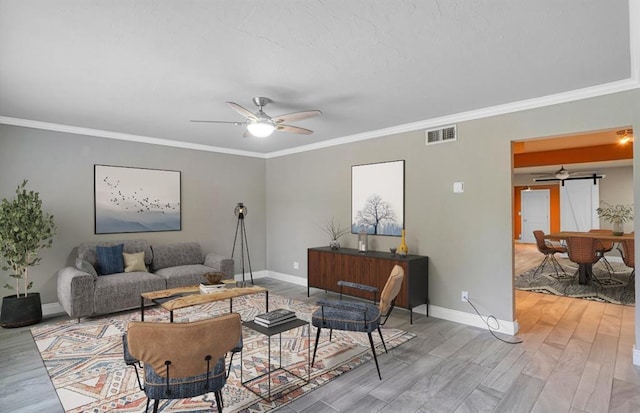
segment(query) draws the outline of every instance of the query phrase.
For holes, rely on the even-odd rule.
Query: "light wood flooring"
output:
[[[303,412],[449,412],[594,412],[640,412],[640,367],[634,366],[631,361],[634,332],[634,308],[526,292],[516,291],[517,315],[520,325],[518,337],[500,336],[508,340],[523,339],[523,344],[507,344],[497,340],[484,330],[439,319],[415,316],[413,325],[409,325],[408,312],[396,309],[387,325],[415,332],[416,338],[379,357],[383,380],[378,380],[373,361],[361,366],[280,409],[282,413]],[[0,330],[0,412],[62,412],[61,408],[28,329]],[[275,293],[311,303],[327,295],[322,291],[313,289],[311,298],[306,297],[306,288],[270,279],[260,279],[255,281]],[[516,267],[520,270],[537,265],[541,259],[533,250],[529,257],[517,257]],[[57,317],[44,322],[54,322],[63,318]]]

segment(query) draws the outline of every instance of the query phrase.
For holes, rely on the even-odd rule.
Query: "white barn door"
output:
[[[561,231],[578,231],[585,232],[595,228],[599,228],[599,220],[596,211],[599,205],[599,183],[589,179],[583,180],[568,180],[564,181],[564,186],[560,186],[560,223]]]

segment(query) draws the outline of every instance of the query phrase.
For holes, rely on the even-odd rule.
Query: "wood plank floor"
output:
[[[523,344],[506,344],[492,337],[487,331],[439,319],[415,316],[413,325],[409,325],[408,312],[396,309],[388,324],[392,327],[408,330],[416,334],[415,339],[379,357],[383,379],[378,381],[374,363],[368,363],[344,375],[280,409],[282,413],[303,412],[460,412],[552,412],[591,413],[610,412],[623,413],[640,412],[640,367],[634,366],[631,360],[634,341],[634,307],[612,305],[562,297],[516,291],[517,315],[520,325],[518,337],[500,336],[508,340],[523,339]],[[0,412],[62,412],[61,407],[28,329],[0,329]],[[313,289],[311,298],[306,296],[306,288],[270,279],[256,279],[257,283],[275,293],[311,303],[327,295],[322,291]],[[518,273],[539,263],[541,256],[530,246],[516,246],[516,269]],[[64,317],[55,317],[44,322],[56,322]]]

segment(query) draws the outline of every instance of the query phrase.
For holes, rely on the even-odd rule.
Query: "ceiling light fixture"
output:
[[[247,126],[247,129],[251,135],[255,137],[262,138],[270,136],[274,131],[275,127],[271,121],[267,120],[258,120],[254,122],[250,122]]]
[[[625,130],[620,130],[616,132],[619,137],[619,143],[621,144],[625,144],[629,142],[633,139],[633,133],[632,129],[623,129]]]

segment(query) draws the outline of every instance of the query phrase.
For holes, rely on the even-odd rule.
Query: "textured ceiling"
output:
[[[251,154],[278,154],[299,146],[323,144],[334,139],[373,135],[378,130],[412,124],[420,125],[462,113],[637,78],[630,53],[629,4],[627,0],[377,1],[298,1],[222,1],[0,0],[0,121],[10,124],[35,121],[95,130],[97,135],[139,140],[154,138],[193,147],[204,146]],[[190,123],[190,119],[242,121],[224,102],[233,101],[253,111],[252,96],[267,96],[275,102],[265,109],[271,115],[318,108],[324,115],[294,124],[316,131],[310,136],[276,133],[267,139],[242,138],[242,126]]]

